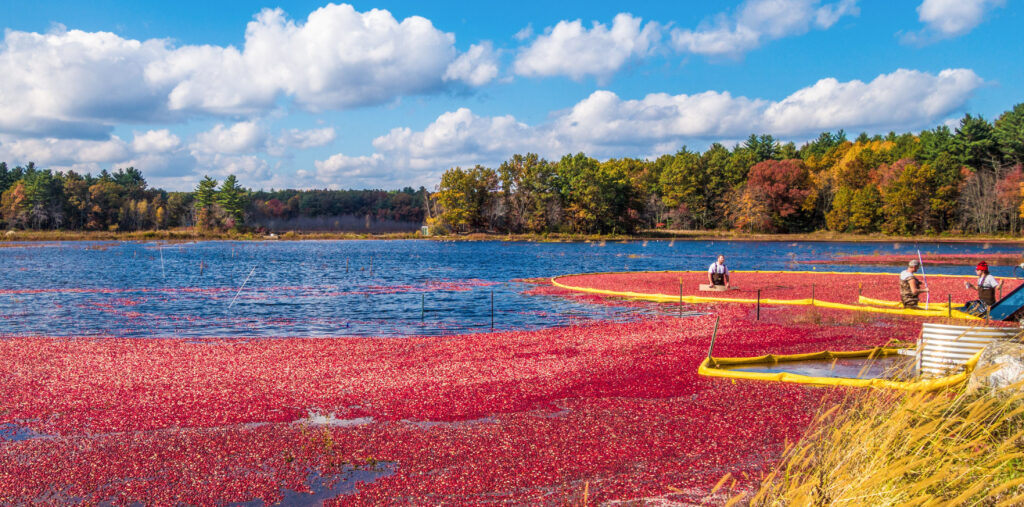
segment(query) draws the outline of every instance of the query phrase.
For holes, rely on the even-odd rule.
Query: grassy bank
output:
[[[819,416],[805,438],[789,449],[783,461],[764,481],[757,493],[734,496],[731,503],[758,505],[1020,505],[1024,500],[1024,395],[985,395],[976,393],[900,394],[873,391],[858,393]],[[729,483],[728,477],[718,485]]]
[[[774,242],[946,242],[985,242],[1005,244],[1024,244],[1024,238],[1009,236],[975,235],[894,236],[835,233],[825,231],[795,234],[758,234],[729,231],[683,230],[643,230],[631,235],[615,234],[610,235],[565,233],[525,234],[509,234],[481,233],[436,235],[425,237],[418,232],[394,233],[373,233],[306,231],[291,231],[268,234],[245,232],[200,231],[182,228],[183,229],[123,232],[117,231],[12,230],[0,234],[0,243],[15,241],[151,241],[155,240],[176,241],[219,240],[354,240],[377,239],[425,239],[441,241],[503,241],[548,242],[621,241],[662,240],[689,241],[751,241]]]

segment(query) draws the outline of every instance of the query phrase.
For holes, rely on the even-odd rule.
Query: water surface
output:
[[[887,266],[799,265],[800,260],[827,259],[839,254],[912,253],[1020,253],[1019,245],[958,243],[954,244],[683,241],[670,240],[598,243],[454,242],[412,240],[371,240],[363,241],[282,241],[248,242],[217,241],[174,244],[154,242],[66,242],[14,243],[0,249],[0,335],[178,337],[377,336],[435,335],[491,329],[493,293],[493,327],[498,330],[542,328],[595,319],[626,320],[661,311],[654,307],[636,308],[585,304],[559,297],[523,294],[536,286],[516,280],[582,272],[704,269],[721,253],[732,270],[783,269],[896,272]],[[939,266],[927,272],[973,274],[971,267]],[[994,267],[997,277],[1012,274],[1012,268]]]

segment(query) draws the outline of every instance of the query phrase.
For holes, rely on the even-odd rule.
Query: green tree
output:
[[[452,168],[443,173],[436,198],[442,209],[440,218],[443,223],[454,230],[462,232],[485,229],[487,225],[487,212],[497,191],[498,183],[498,175],[494,170],[477,165],[472,170],[464,170],[459,167]]]
[[[852,198],[850,204],[849,231],[860,233],[871,233],[877,230],[879,219],[881,215],[880,211],[881,205],[881,196],[876,186],[870,184],[853,192]]]
[[[995,140],[993,126],[982,117],[966,114],[957,129],[953,141],[953,148],[961,163],[977,170],[993,166],[1001,157]]]
[[[920,146],[916,158],[922,162],[930,162],[944,154],[951,154],[954,150],[954,135],[948,127],[944,126],[939,126],[934,129],[922,131],[919,136]]]
[[[200,229],[206,229],[214,226],[214,208],[217,198],[217,181],[206,175],[198,184],[195,192],[195,226]]]
[[[882,188],[882,214],[884,218],[881,229],[888,234],[907,234],[924,232],[930,208],[930,199],[933,192],[932,184],[934,180],[931,167],[910,159],[903,159],[893,164],[892,172],[896,176]]]
[[[1019,103],[1009,111],[1005,112],[995,121],[994,130],[994,136],[999,149],[1006,159],[1012,163],[1019,164],[1024,163],[1024,103]]]
[[[202,209],[209,208],[216,203],[217,189],[217,181],[211,178],[207,175],[199,182],[195,191],[195,203],[198,208]]]
[[[612,164],[603,164],[581,153],[574,155],[566,155],[557,164],[556,173],[565,212],[573,230],[578,232],[595,233],[620,233],[632,231],[639,216],[636,210],[630,207],[633,197],[628,175],[619,166]]]
[[[231,221],[229,226],[236,229],[242,226],[244,220],[245,200],[246,192],[238,185],[236,177],[232,174],[225,178],[215,196],[216,202]]]

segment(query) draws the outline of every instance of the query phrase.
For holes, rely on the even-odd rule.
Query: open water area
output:
[[[518,280],[587,272],[706,269],[718,254],[724,254],[731,270],[786,270],[899,272],[899,267],[819,264],[805,265],[799,261],[830,259],[838,255],[902,254],[1021,254],[1021,245],[997,243],[858,243],[647,240],[623,242],[552,243],[487,241],[455,242],[423,240],[340,241],[210,241],[190,243],[138,242],[69,242],[5,243],[0,250],[0,336],[227,337],[400,336],[437,335],[488,330],[494,330],[533,329],[598,320],[629,320],[676,309],[647,306],[592,305],[557,296],[530,294],[536,285]],[[973,274],[973,266],[926,266],[925,273]],[[1013,267],[997,266],[992,269],[995,276],[1013,276]]]

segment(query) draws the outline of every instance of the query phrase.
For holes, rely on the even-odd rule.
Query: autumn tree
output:
[[[801,212],[812,208],[813,204],[806,201],[811,192],[807,170],[800,159],[790,159],[781,161],[767,160],[754,165],[749,172],[747,185],[749,194],[763,200],[770,214],[774,230],[788,231],[800,226],[799,221]]]
[[[477,165],[473,169],[464,170],[459,167],[452,168],[443,173],[436,198],[442,210],[439,218],[443,224],[455,231],[463,232],[486,229],[487,225],[486,215],[498,185],[498,176],[494,170]]]

